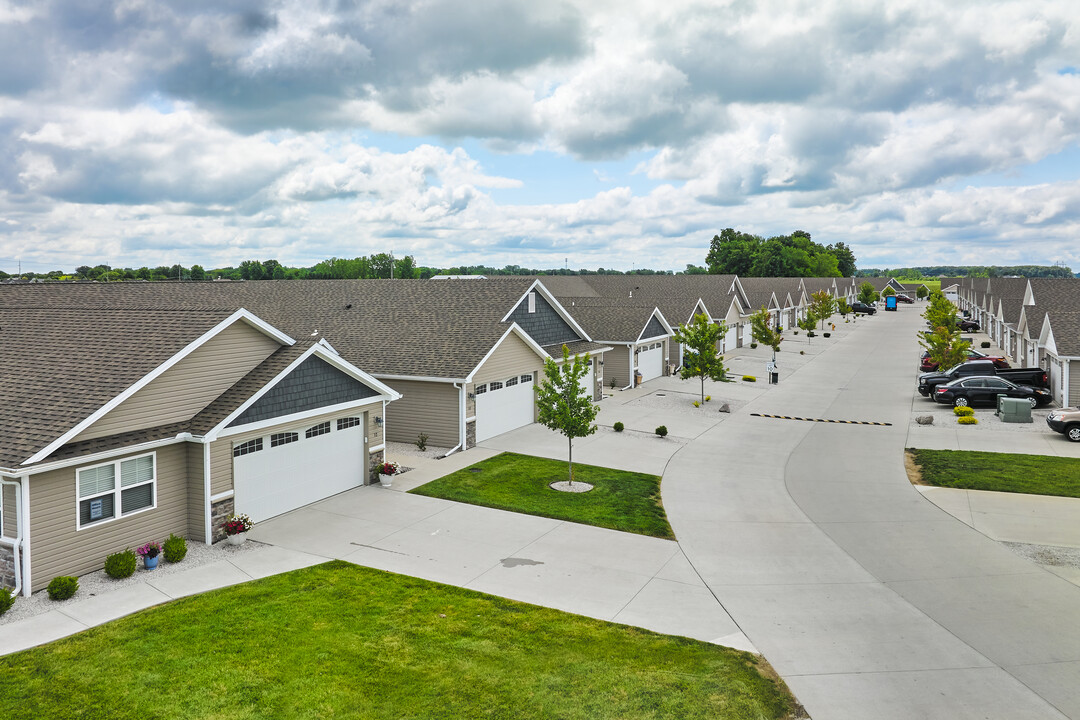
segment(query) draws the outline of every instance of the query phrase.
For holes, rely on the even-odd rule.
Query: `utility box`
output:
[[[1032,423],[1031,406],[1027,399],[1017,398],[1010,398],[1000,393],[997,397],[997,409],[996,414],[1002,422],[1009,423]]]

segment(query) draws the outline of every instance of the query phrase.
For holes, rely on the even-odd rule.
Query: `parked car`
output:
[[[976,332],[980,330],[980,326],[978,322],[970,319],[957,317],[957,323],[960,330],[966,332]]]
[[[874,315],[877,310],[873,307],[860,302],[855,302],[851,304],[851,309],[854,314],[861,314]]]
[[[895,296],[898,302],[908,304],[914,304],[915,300],[911,297],[907,295],[899,294]]]
[[[1032,408],[1038,407],[1050,403],[1053,398],[1047,389],[1015,384],[999,377],[964,377],[936,387],[932,398],[937,402],[959,407],[964,406],[987,405],[996,406],[998,395],[1005,395],[1011,398],[1020,398],[1028,400]]]
[[[1062,408],[1049,413],[1046,420],[1049,427],[1056,432],[1064,434],[1067,439],[1074,442],[1080,442],[1080,409],[1076,408]]]
[[[1049,387],[1048,377],[1046,371],[1040,368],[1016,368],[1000,369],[990,360],[983,359],[967,361],[944,372],[920,374],[918,382],[918,392],[925,397],[933,397],[933,391],[935,387],[949,383],[962,377],[975,376],[997,376],[1016,384],[1037,387]]]
[[[994,363],[995,367],[1003,369],[1008,369],[1010,365],[1005,358],[997,356],[990,356],[973,349],[968,349],[967,354],[969,360],[981,359],[988,360]],[[928,351],[924,351],[921,357],[920,368],[920,372],[933,372],[939,369],[939,364],[930,359]]]

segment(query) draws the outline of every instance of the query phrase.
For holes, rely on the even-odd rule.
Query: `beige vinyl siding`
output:
[[[383,443],[384,435],[383,425],[374,423],[374,418],[383,416],[383,410],[381,405],[370,409],[368,416],[365,421],[365,427],[367,430],[368,443],[369,447],[376,447]]]
[[[606,352],[604,356],[604,379],[609,389],[613,380],[618,388],[627,387],[632,381],[630,374],[630,359],[628,345],[612,345],[612,350]]]
[[[279,343],[243,321],[238,321],[205,343],[78,435],[73,441],[91,439],[190,419],[280,347]]]
[[[16,518],[16,496],[15,487],[6,486],[1,486],[3,511],[2,516],[2,529],[5,536],[13,538],[17,535]]]
[[[185,537],[193,541],[205,542],[205,517],[204,452],[206,446],[201,443],[187,443],[188,494],[188,525]]]
[[[543,359],[519,337],[511,332],[502,342],[487,360],[483,363],[474,376],[474,383],[483,383],[493,380],[504,380],[509,377],[540,371],[543,367]]]
[[[1068,361],[1069,384],[1068,405],[1074,407],[1080,405],[1080,361],[1074,360]]]
[[[444,383],[417,381],[386,380],[385,383],[401,394],[402,398],[387,405],[386,440],[394,442],[414,442],[421,432],[428,434],[428,444],[440,447],[456,447],[459,443],[459,390],[451,383]]]
[[[325,421],[350,416],[362,416],[367,413],[364,424],[369,433],[375,416],[381,413],[382,406],[380,401],[351,409],[321,414],[300,421],[284,419],[282,423],[261,429],[244,432],[218,439],[210,444],[211,486],[211,496],[216,495],[233,489],[233,459],[232,450],[233,446],[258,437],[268,438],[272,434],[288,430],[301,432],[301,437],[306,429]],[[365,442],[365,454],[370,444]],[[332,431],[336,433],[336,425]]]
[[[133,549],[151,540],[163,541],[170,533],[185,535],[188,528],[187,475],[188,450],[184,442],[156,448],[156,508],[77,530],[77,503],[76,468],[72,467],[34,475],[30,477],[32,590],[44,588],[56,576],[85,574],[102,568],[106,555],[129,548]],[[114,458],[119,459],[146,453],[132,453]]]

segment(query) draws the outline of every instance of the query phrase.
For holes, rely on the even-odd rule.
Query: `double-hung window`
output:
[[[121,460],[77,470],[78,522],[76,526],[80,529],[155,507],[156,487],[156,455],[150,454]]]

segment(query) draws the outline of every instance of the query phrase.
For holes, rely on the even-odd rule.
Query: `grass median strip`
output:
[[[503,453],[413,489],[411,493],[574,522],[662,538],[675,539],[660,500],[660,476],[574,463],[574,481],[592,484],[594,488],[586,493],[565,493],[550,489],[550,483],[567,480],[567,462],[511,453]]]
[[[919,470],[922,483],[942,487],[1069,497],[1080,497],[1080,459],[1035,455],[971,451],[912,449],[908,451]]]
[[[334,560],[320,565],[168,603],[45,646],[0,658],[0,717],[55,718],[344,718],[785,718],[797,707],[788,692],[756,656],[702,642],[666,636]]]

